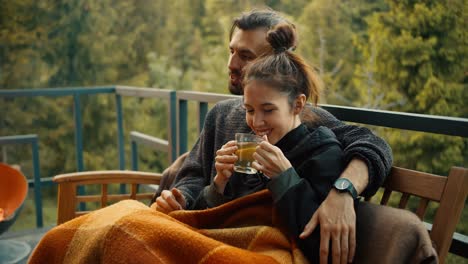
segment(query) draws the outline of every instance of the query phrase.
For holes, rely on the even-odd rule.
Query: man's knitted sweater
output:
[[[216,153],[227,141],[234,140],[235,133],[242,132],[247,133],[251,131],[245,120],[245,111],[242,98],[237,98],[218,102],[209,112],[205,120],[204,127],[197,141],[177,174],[174,187],[178,188],[184,195],[187,209],[194,209],[195,200],[205,188],[209,188],[217,171],[214,166]],[[342,145],[344,153],[344,161],[346,165],[353,158],[357,157],[367,162],[369,174],[369,182],[362,195],[367,196],[373,195],[381,185],[388,174],[392,164],[392,158],[391,149],[385,141],[375,135],[367,128],[346,124],[340,121],[324,109],[309,105],[303,110],[311,112],[316,117],[314,121],[305,123],[308,128],[313,129],[323,126],[330,128]]]

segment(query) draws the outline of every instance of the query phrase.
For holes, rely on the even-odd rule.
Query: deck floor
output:
[[[11,240],[19,242],[23,242],[29,245],[31,249],[31,250],[27,256],[15,263],[22,264],[26,264],[29,257],[32,251],[46,232],[52,228],[53,227],[43,227],[45,228],[40,228],[31,230],[27,230],[14,232],[7,232],[3,234],[0,235],[0,242],[6,242]],[[0,263],[3,263],[2,259],[0,259]]]

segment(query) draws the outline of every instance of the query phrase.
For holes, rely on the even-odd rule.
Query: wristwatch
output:
[[[357,192],[352,183],[349,179],[345,178],[339,178],[334,182],[333,187],[340,192],[347,192],[351,195],[353,199],[357,199],[358,195]]]

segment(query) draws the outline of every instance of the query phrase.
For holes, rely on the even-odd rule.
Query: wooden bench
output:
[[[434,244],[439,257],[439,262],[443,264],[448,253],[457,224],[459,222],[464,206],[468,191],[468,168],[452,167],[447,177],[397,167],[393,167],[383,186],[384,192],[379,204],[388,205],[391,194],[397,192],[401,195],[398,207],[406,210],[410,196],[414,196],[419,198],[419,204],[414,212],[423,221],[427,210],[429,202],[437,202],[439,206],[435,214],[430,232],[430,236]]]
[[[434,202],[439,205],[434,218],[430,232],[430,236],[433,241],[441,263],[443,263],[448,253],[456,226],[459,221],[464,206],[468,191],[468,168],[453,167],[447,177],[401,168],[393,167],[383,187],[384,192],[380,202],[383,206],[388,204],[392,193],[400,193],[401,197],[398,205],[399,209],[407,207],[410,196],[420,197],[420,202],[415,212],[423,221],[429,202]],[[137,193],[137,184],[159,184],[162,178],[162,174],[128,171],[93,171],[64,174],[55,176],[53,180],[58,184],[58,225],[88,212],[76,212],[79,202],[99,202],[102,208],[110,203],[125,199],[151,199],[154,193]],[[77,187],[92,184],[101,185],[101,195],[77,195]],[[108,194],[108,184],[123,183],[131,185],[130,192],[126,194]]]
[[[158,173],[154,173],[131,171],[113,170],[115,171],[95,171],[71,173],[58,175],[53,178],[54,182],[58,183],[58,209],[57,224],[61,224],[78,216],[88,213],[90,211],[77,211],[79,204],[83,202],[95,202],[99,203],[99,208],[103,208],[112,203],[127,199],[141,200],[146,199],[150,200],[154,196],[154,191],[143,193],[139,191],[138,185],[145,184],[159,184],[162,178],[162,174]],[[79,195],[77,191],[79,186],[86,186],[89,185],[100,185],[100,194],[94,195]],[[131,187],[126,189],[130,192],[126,194],[110,194],[108,188],[110,184],[127,184]]]

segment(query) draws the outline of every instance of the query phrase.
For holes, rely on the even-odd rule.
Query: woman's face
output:
[[[248,83],[244,88],[244,105],[246,109],[246,121],[249,127],[259,136],[267,135],[268,139],[271,144],[276,144],[284,135],[301,124],[299,116],[300,110],[302,110],[303,104],[299,103],[300,104],[299,108],[292,109],[288,101],[287,95],[280,92],[264,83],[253,80]],[[296,99],[295,105],[297,105],[297,101],[305,101],[305,96],[299,96],[304,100]]]

